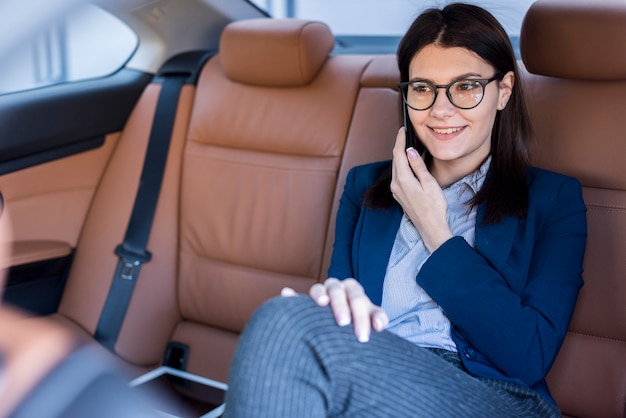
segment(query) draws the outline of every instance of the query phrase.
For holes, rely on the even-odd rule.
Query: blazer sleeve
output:
[[[496,368],[506,376],[517,379],[531,386],[542,380],[549,370],[564,339],[582,281],[582,264],[586,239],[586,209],[582,199],[580,183],[572,178],[560,176],[552,192],[531,190],[531,203],[526,220],[518,222],[515,232],[515,239],[504,267],[498,268],[478,249],[473,249],[460,237],[454,237],[433,252],[417,276],[417,281],[442,308],[453,324],[454,328],[471,347],[460,348],[461,356],[469,371],[481,375],[483,370]]]

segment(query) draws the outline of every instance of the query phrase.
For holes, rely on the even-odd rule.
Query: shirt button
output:
[[[465,347],[463,351],[466,358],[470,359],[474,359],[476,355],[475,350],[470,347]]]

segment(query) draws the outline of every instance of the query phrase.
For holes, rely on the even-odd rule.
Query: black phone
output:
[[[413,139],[415,136],[411,134],[410,133],[408,119],[408,108],[406,103],[403,99],[402,103],[403,117],[403,125],[405,129],[406,137],[406,147],[407,149],[411,147],[415,148],[417,149]]]
[[[408,132],[408,126],[407,121],[408,115],[407,104],[406,104],[403,99],[402,103],[403,115],[403,124],[406,131]]]

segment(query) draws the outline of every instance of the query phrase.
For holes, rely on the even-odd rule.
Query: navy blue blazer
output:
[[[452,336],[466,368],[472,375],[516,381],[534,389],[551,399],[544,377],[550,368],[564,339],[582,281],[582,263],[586,239],[586,208],[582,199],[581,187],[576,179],[533,167],[529,173],[529,205],[527,218],[507,217],[497,224],[481,226],[485,207],[478,207],[474,249],[461,237],[453,237],[434,251],[416,276],[416,281],[439,305],[452,323]],[[403,212],[399,204],[387,210],[379,210],[361,207],[362,195],[391,162],[387,161],[356,167],[349,172],[337,215],[336,234],[329,276],[341,279],[353,277],[361,283],[370,299],[377,305],[381,305],[383,284],[388,261]]]

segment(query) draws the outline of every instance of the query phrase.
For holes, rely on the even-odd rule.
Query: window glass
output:
[[[353,52],[385,52],[394,53],[399,40],[414,19],[424,10],[431,7],[439,7],[453,1],[431,0],[250,0],[260,8],[265,10],[274,17],[292,17],[322,21],[328,24],[340,43],[363,42],[369,42],[369,49],[360,50]],[[522,20],[527,10],[535,0],[470,0],[466,2],[478,5],[487,9],[497,18],[507,31],[515,48],[518,48],[519,37]],[[381,40],[386,40],[387,46],[381,45]]]
[[[9,55],[5,55],[0,63],[0,94],[15,92],[64,82],[81,80],[105,76],[113,73],[123,66],[135,50],[138,40],[134,32],[124,23],[104,10],[90,4],[85,4],[38,33],[28,41],[13,50]]]

